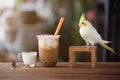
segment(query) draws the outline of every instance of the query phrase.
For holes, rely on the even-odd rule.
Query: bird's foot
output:
[[[92,46],[86,45],[83,47],[87,47],[87,51],[91,49],[90,48],[96,47],[94,45]]]
[[[93,46],[89,46],[90,48],[97,47],[93,45],[91,45]]]
[[[82,47],[89,47],[89,45],[85,45]]]

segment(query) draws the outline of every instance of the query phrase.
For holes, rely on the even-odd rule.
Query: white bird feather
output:
[[[113,52],[114,53],[116,52],[110,47],[105,44],[106,43],[110,43],[110,41],[103,40],[101,36],[89,21],[85,20],[85,18],[83,14],[82,15],[79,22],[79,28],[80,26],[79,32],[81,36],[85,41],[87,45],[87,46],[92,45],[93,46],[98,43],[99,45]]]

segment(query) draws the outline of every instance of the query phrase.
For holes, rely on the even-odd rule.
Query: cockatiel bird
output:
[[[106,45],[106,43],[110,43],[110,41],[103,40],[101,36],[100,35],[92,25],[89,21],[85,20],[85,16],[83,13],[82,15],[79,22],[79,28],[80,26],[79,32],[81,36],[85,41],[88,47],[89,45],[94,46],[96,44],[98,44],[108,50],[114,53],[116,52],[110,47]]]

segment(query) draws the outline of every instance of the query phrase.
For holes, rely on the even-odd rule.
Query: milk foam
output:
[[[41,35],[39,36],[38,37],[38,42],[39,40],[38,44],[39,42],[39,47],[42,48],[46,49],[50,49],[58,47],[58,42],[59,34],[58,36],[52,35]]]

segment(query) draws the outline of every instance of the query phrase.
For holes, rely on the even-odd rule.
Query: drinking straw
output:
[[[61,17],[61,18],[58,25],[54,35],[58,35],[59,32],[61,28],[64,21],[64,17]]]

